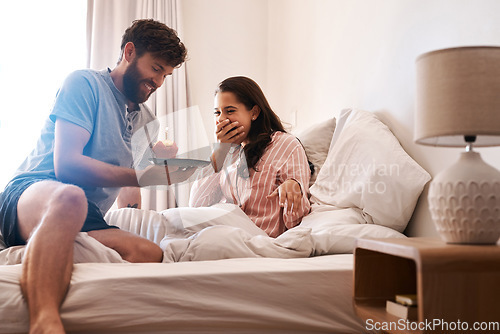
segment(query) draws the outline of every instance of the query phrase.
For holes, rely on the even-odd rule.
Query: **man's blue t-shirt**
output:
[[[156,138],[159,127],[155,117],[145,105],[139,105],[139,110],[129,111],[127,105],[127,99],[116,87],[111,78],[109,69],[101,71],[87,70],[75,71],[68,76],[57,94],[52,111],[43,128],[36,147],[18,169],[15,174],[14,178],[34,177],[51,178],[56,179],[54,168],[54,132],[56,119],[60,118],[80,126],[89,132],[91,136],[83,151],[84,155],[103,162],[118,166],[136,168],[148,152],[149,143],[144,133],[150,134],[151,139]],[[104,214],[112,205],[116,198],[120,188],[83,187],[88,199],[96,204]],[[146,124],[148,131],[144,131]]]

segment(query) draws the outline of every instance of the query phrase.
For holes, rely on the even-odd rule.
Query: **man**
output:
[[[161,262],[163,254],[158,246],[146,239],[107,225],[102,217],[116,199],[120,187],[132,187],[180,182],[190,177],[194,170],[165,172],[165,167],[152,165],[141,171],[135,171],[132,151],[136,150],[131,143],[132,135],[156,119],[143,103],[186,58],[186,49],[174,30],[155,20],[137,20],[123,34],[119,63],[114,69],[101,71],[85,70],[74,72],[65,81],[58,93],[51,113],[35,149],[21,166],[0,197],[0,227],[7,246],[27,244],[23,265],[21,287],[28,304],[30,319],[30,333],[65,333],[58,311],[68,289],[72,272],[74,240],[78,232],[83,231],[119,253],[123,259],[132,262]],[[171,156],[176,154],[176,146],[169,151]],[[146,149],[153,144],[145,142],[141,144]]]

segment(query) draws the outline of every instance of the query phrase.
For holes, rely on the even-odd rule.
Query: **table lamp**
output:
[[[500,47],[485,46],[442,49],[426,53],[416,59],[417,81],[416,111],[415,126],[415,142],[424,145],[465,148],[457,162],[434,177],[429,188],[428,200],[431,216],[442,239],[448,243],[471,244],[496,244],[500,236],[500,171],[485,163],[478,152],[474,151],[473,147],[495,146],[500,144]]]

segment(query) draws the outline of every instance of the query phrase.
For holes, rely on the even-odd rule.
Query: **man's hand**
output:
[[[156,165],[152,165],[141,171],[137,171],[137,177],[139,186],[142,187],[156,185],[169,185],[182,182],[186,180],[193,175],[197,168],[195,167],[191,167],[184,169],[180,169],[177,167],[172,167]]]

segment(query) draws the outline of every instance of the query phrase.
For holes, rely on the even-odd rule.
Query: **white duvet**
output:
[[[219,204],[212,207],[202,208],[176,208],[159,212],[135,209],[121,209],[109,212],[106,219],[109,223],[147,238],[159,244],[164,252],[163,262],[172,262],[214,260],[230,258],[268,257],[275,258],[293,258],[342,253],[352,253],[355,239],[362,237],[406,237],[402,234],[389,228],[367,223],[363,216],[362,211],[354,208],[340,209],[329,206],[313,205],[311,213],[303,219],[301,225],[287,231],[276,238],[271,238],[251,221],[238,206],[230,204]],[[74,263],[97,262],[113,263],[124,262],[117,252],[101,244],[83,232],[76,237],[74,259]],[[17,264],[21,262],[25,246],[10,247],[0,252],[0,264]]]

